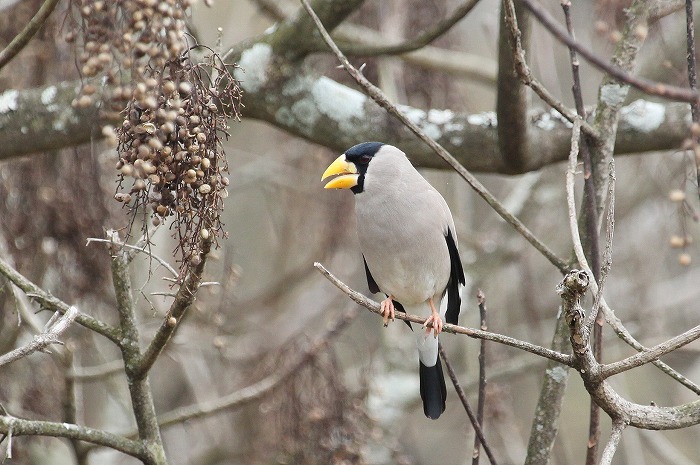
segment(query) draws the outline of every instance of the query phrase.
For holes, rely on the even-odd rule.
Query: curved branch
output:
[[[468,14],[477,4],[480,0],[466,0],[456,8],[452,14],[441,20],[429,30],[423,32],[416,37],[399,44],[385,45],[370,45],[346,43],[340,47],[345,54],[358,56],[398,55],[417,50],[429,44],[447,32],[458,22]]]
[[[191,269],[180,286],[175,296],[174,302],[172,303],[159,328],[141,357],[134,371],[134,376],[139,377],[144,377],[152,367],[158,357],[163,351],[168,342],[181,322],[186,312],[194,301],[198,290],[202,282],[202,276],[207,259],[212,243],[211,239],[201,241],[200,263]]]
[[[592,282],[585,271],[573,270],[564,277],[558,288],[570,330],[570,340],[572,345],[576,367],[593,401],[605,411],[615,421],[621,421],[638,428],[657,430],[678,429],[700,424],[700,400],[672,407],[663,407],[655,405],[642,405],[633,403],[621,397],[605,380],[600,381],[601,365],[595,360],[587,338],[588,329],[585,324],[584,312],[579,302]]]

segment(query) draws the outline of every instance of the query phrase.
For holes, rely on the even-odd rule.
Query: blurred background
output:
[[[241,122],[232,122],[226,151],[232,179],[223,219],[228,234],[207,265],[206,280],[221,283],[202,289],[186,320],[151,374],[158,413],[217,399],[276,374],[343,314],[352,321],[273,390],[240,406],[162,429],[171,464],[455,464],[469,461],[474,433],[449,381],[447,411],[436,423],[422,414],[413,339],[400,321],[383,328],[379,317],[359,309],[312,267],[318,260],[349,285],[369,296],[355,232],[353,203],[349,191],[323,191],[319,175],[338,153],[289,135],[268,124],[247,118],[243,107]],[[110,322],[116,321],[107,252],[98,244],[85,245],[87,237],[104,237],[104,230],[126,228],[131,220],[114,199],[116,153],[97,141],[85,147],[0,161],[0,253],[33,281],[83,311]],[[698,249],[691,239],[698,237],[694,166],[688,153],[678,150],[616,158],[617,199],[613,267],[606,286],[607,301],[636,338],[648,347],[697,325],[700,274]],[[548,347],[560,301],[554,290],[562,276],[489,208],[457,175],[445,169],[422,172],[445,197],[454,215],[467,279],[460,324],[478,327],[477,288],[485,292],[489,330]],[[0,403],[16,416],[61,421],[69,384],[74,387],[78,423],[122,433],[134,427],[118,351],[98,336],[76,326],[56,356],[35,354],[0,370]],[[482,77],[419,65],[395,56],[353,60],[396,103],[479,114],[494,110],[499,1],[483,0],[468,16],[432,45],[468,55],[484,65]],[[495,344],[487,344],[486,435],[501,464],[522,464],[545,365],[538,357]],[[570,256],[563,163],[518,176],[479,174],[479,179],[561,257]],[[71,47],[62,40],[62,6],[22,54],[0,72],[0,91],[27,88],[78,77]],[[253,0],[195,5],[191,28],[203,44],[235,44],[271,28],[276,20]],[[349,21],[374,29],[393,42],[413,36],[453,10],[457,1],[367,1]],[[655,434],[627,428],[613,464],[699,463],[698,427]],[[640,75],[684,85],[685,17],[677,12],[652,26],[637,67]],[[551,464],[582,463],[586,448],[589,398],[576,374],[571,376]],[[628,1],[577,2],[572,12],[578,39],[605,57],[611,53]],[[695,395],[649,365],[615,377],[611,382],[624,397],[642,404],[673,405],[695,399]],[[568,51],[535,23],[529,60],[535,75],[568,105],[573,106]],[[172,299],[151,293],[168,291],[167,272],[147,257],[139,257],[132,266],[144,341],[157,328]],[[76,463],[69,443],[53,438],[22,437],[14,439],[12,463]],[[475,404],[479,341],[447,334],[440,338],[471,401]],[[17,326],[18,299],[1,278],[0,353],[31,337],[30,319]],[[31,0],[8,6],[0,17],[0,41],[7,43],[42,2]],[[673,353],[664,360],[694,381],[700,379],[696,343]],[[318,72],[344,83],[350,82],[329,55],[318,54],[306,61]],[[582,62],[583,96],[586,104],[594,104],[601,74]],[[117,452],[98,449],[89,453],[86,463],[130,464],[136,461]],[[633,353],[606,328],[604,360],[612,361]],[[154,252],[172,262],[173,240],[164,226],[153,236]],[[687,201],[673,202],[669,195],[674,189],[689,193]],[[51,315],[29,313],[39,327]],[[85,367],[101,367],[103,374],[87,377]],[[63,382],[66,372],[78,373],[72,383]],[[557,15],[560,2],[547,3]],[[294,12],[296,2],[281,4]],[[534,96],[533,107],[545,106]],[[642,97],[631,91],[629,101]]]

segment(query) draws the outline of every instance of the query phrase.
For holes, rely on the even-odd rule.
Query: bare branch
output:
[[[63,344],[59,339],[63,333],[73,322],[79,313],[76,307],[71,306],[67,313],[62,315],[57,311],[48,322],[41,333],[35,336],[29,344],[15,349],[8,353],[0,356],[0,367],[7,364],[29,355],[36,351],[44,351],[50,344]]]
[[[576,366],[587,390],[595,402],[599,406],[615,421],[621,421],[637,428],[659,430],[684,428],[700,423],[700,400],[672,407],[663,407],[655,405],[641,405],[630,402],[623,398],[604,380],[600,381],[601,366],[596,360],[588,343],[588,329],[584,323],[584,312],[580,304],[581,299],[592,281],[587,272],[572,269],[564,278],[557,289],[562,298],[562,302],[570,332],[570,337]]]
[[[60,0],[45,0],[33,18],[28,22],[20,33],[12,39],[12,40],[0,53],[0,70],[19,53],[28,43],[46,21]]]
[[[133,440],[104,431],[78,425],[45,421],[27,420],[4,414],[0,416],[0,433],[9,434],[11,430],[12,436],[45,436],[69,438],[111,448],[142,460],[147,454],[146,447],[142,442]]]
[[[599,375],[601,380],[609,377],[649,363],[692,342],[700,338],[700,325],[689,330],[662,343],[619,361],[601,366]]]
[[[476,447],[480,444],[483,446],[489,460],[492,465],[497,465],[495,458],[486,440],[481,426],[481,422],[474,413],[470,406],[465,393],[447,356],[441,343],[438,341],[438,347],[439,355],[444,362],[450,378],[460,400],[475,431],[475,437]]]
[[[264,397],[291,377],[305,364],[327,346],[328,343],[340,334],[355,319],[359,312],[355,309],[350,309],[342,314],[329,324],[326,330],[305,347],[297,352],[293,361],[275,373],[251,385],[212,401],[176,409],[159,416],[159,423],[160,427],[166,427],[194,419],[209,416],[227,410],[241,407]]]
[[[527,7],[537,18],[544,27],[556,38],[568,46],[574,49],[590,63],[618,80],[628,84],[647,94],[659,96],[672,100],[690,103],[697,102],[699,97],[698,92],[684,88],[656,82],[637,77],[605,61],[573,39],[540,4],[533,0],[522,0]]]
[[[443,327],[443,332],[455,334],[462,334],[472,338],[488,340],[496,342],[519,349],[550,359],[568,366],[572,366],[572,357],[540,346],[495,333],[488,332],[451,324],[445,323]],[[379,304],[360,293],[352,289],[332,274],[321,264],[317,262],[313,264],[317,270],[332,283],[359,305],[363,306],[370,311],[381,316]],[[407,321],[423,325],[427,318],[401,313],[395,314],[396,319]]]
[[[350,55],[368,56],[389,55],[395,55],[407,53],[421,48],[427,45],[447,32],[458,22],[468,14],[477,4],[480,0],[466,0],[458,6],[452,14],[441,20],[434,26],[430,29],[424,31],[416,37],[400,44],[368,46],[361,44],[344,44],[341,48],[344,53]]]
[[[163,320],[160,327],[152,339],[142,357],[141,357],[135,370],[136,375],[140,377],[146,375],[164,349],[170,339],[179,325],[185,313],[194,301],[196,295],[202,282],[202,276],[209,252],[212,244],[211,239],[207,240],[202,240],[201,245],[200,260],[198,264],[191,268],[175,295],[175,299]]]
[[[606,445],[601,456],[600,465],[610,465],[618,445],[621,438],[622,433],[627,425],[624,421],[614,420],[612,426],[611,434],[607,444]]]
[[[71,307],[59,299],[53,296],[36,285],[19,273],[4,260],[0,258],[0,274],[4,275],[26,294],[27,296],[36,301],[45,308],[63,314],[67,313]],[[93,331],[106,337],[117,344],[120,339],[120,334],[119,330],[90,316],[83,313],[78,313],[75,318],[75,322]]]

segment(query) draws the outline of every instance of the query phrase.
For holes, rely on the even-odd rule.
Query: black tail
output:
[[[437,420],[445,409],[446,393],[446,386],[439,356],[434,366],[428,367],[419,361],[420,393],[426,417]]]

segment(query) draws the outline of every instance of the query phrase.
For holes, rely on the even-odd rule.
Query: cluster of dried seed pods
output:
[[[149,78],[135,86],[122,126],[118,130],[118,149],[120,156],[117,167],[120,173],[119,186],[115,198],[129,207],[133,212],[144,207],[151,215],[151,222],[156,225],[173,216],[183,265],[195,265],[199,262],[200,240],[216,239],[223,234],[220,216],[230,180],[225,175],[228,169],[219,138],[226,133],[228,119],[238,116],[236,102],[240,95],[234,80],[225,67],[217,68],[213,80],[209,74],[203,79],[207,65],[193,65],[184,58],[168,65],[160,74],[161,79]],[[125,179],[133,180],[129,188]]]

